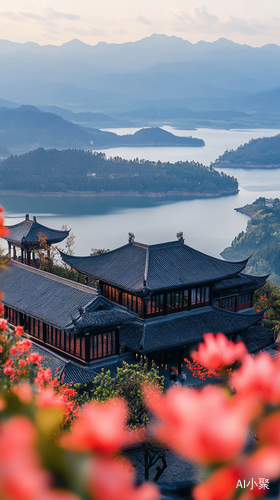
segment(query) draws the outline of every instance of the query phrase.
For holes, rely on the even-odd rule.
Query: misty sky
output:
[[[155,33],[179,36],[194,43],[200,40],[213,41],[221,37],[225,37],[239,43],[244,43],[254,46],[259,46],[269,43],[275,43],[280,45],[280,0],[202,0],[202,2],[194,0],[55,0],[1,0],[0,9],[0,38],[17,42],[33,41],[42,45],[47,43],[59,45],[72,39],[77,38],[92,46],[101,41],[120,43],[138,40]]]

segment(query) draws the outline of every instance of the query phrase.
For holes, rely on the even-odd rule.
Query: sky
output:
[[[271,42],[280,45],[280,0],[171,0],[34,0],[0,0],[0,38],[20,43],[31,41],[44,45],[49,44],[60,45],[75,38],[93,46],[102,41],[109,43],[122,43],[141,39],[154,33],[178,36],[193,43],[203,40],[211,42],[223,37],[230,39],[235,42],[255,46],[261,46]]]

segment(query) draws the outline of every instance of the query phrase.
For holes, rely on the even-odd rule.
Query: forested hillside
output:
[[[280,134],[273,137],[254,139],[243,145],[238,147],[237,150],[227,151],[214,162],[213,166],[222,167],[235,167],[252,168],[257,167],[261,168],[266,167],[280,167]]]
[[[41,148],[20,156],[11,156],[0,164],[0,189],[30,193],[55,192],[65,193],[78,192],[87,192],[101,194],[105,192],[126,194],[132,193],[144,195],[150,193],[161,194],[159,193],[181,194],[197,196],[216,196],[236,193],[238,189],[238,184],[236,179],[194,162],[178,162],[174,164],[141,160],[126,160],[119,157],[107,159],[105,154],[79,150],[67,150],[59,151],[55,149],[47,150]]]
[[[243,213],[252,216],[248,223],[246,232],[241,232],[233,241],[230,247],[226,248],[221,254],[223,258],[231,260],[241,260],[251,255],[246,271],[250,274],[257,275],[271,274],[270,279],[280,286],[280,199],[270,200],[261,197],[252,204],[237,210]]]

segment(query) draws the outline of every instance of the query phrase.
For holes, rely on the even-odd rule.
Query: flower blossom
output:
[[[122,448],[139,440],[139,434],[135,432],[131,432],[126,428],[127,412],[127,408],[125,402],[119,398],[114,398],[104,403],[97,402],[86,404],[80,416],[71,433],[63,437],[61,442],[63,446],[71,449],[83,451],[97,451],[101,453],[115,453]]]
[[[7,329],[7,320],[3,318],[0,318],[0,329],[4,331],[4,333]]]
[[[125,459],[114,459],[107,457],[94,459],[91,462],[89,474],[89,491],[92,497],[96,500],[160,500],[160,493],[155,484],[147,482],[138,487],[135,487],[134,480],[134,472],[129,461]]]
[[[197,361],[209,369],[218,370],[225,366],[231,365],[236,361],[242,359],[247,352],[245,345],[241,342],[233,343],[235,342],[229,341],[222,333],[218,333],[215,337],[211,332],[204,335],[204,342],[199,344],[198,350],[191,353],[193,359]]]
[[[35,428],[32,422],[27,418],[22,416],[14,417],[2,424],[0,436],[0,484],[1,498],[12,500],[37,500],[40,496],[44,489],[48,487],[49,479],[48,474],[41,469],[38,459],[33,447],[35,439]]]
[[[12,388],[12,392],[16,394],[22,403],[28,404],[31,403],[33,396],[32,388],[31,387],[29,383],[24,383],[22,384],[13,386]]]
[[[263,352],[256,357],[247,354],[243,360],[241,368],[231,376],[231,384],[237,392],[247,395],[254,395],[262,401],[266,403],[276,404],[280,403],[280,363],[278,359],[273,360],[268,353]]]
[[[192,492],[192,497],[196,500],[231,500],[235,498],[236,492],[236,486],[239,479],[244,476],[240,467],[230,466],[226,466],[215,470],[211,476],[201,483],[196,486],[195,487]]]
[[[153,428],[153,433],[156,438],[185,458],[192,459],[207,465],[221,462],[232,459],[241,451],[246,440],[248,423],[252,417],[253,408],[251,404],[251,398],[241,400],[236,396],[230,399],[220,387],[207,386],[199,392],[189,388],[173,387],[163,396],[156,390],[151,387],[146,387],[144,391],[146,401],[148,406],[156,416],[158,421]]]
[[[50,387],[45,389],[40,389],[39,392],[37,399],[37,405],[42,408],[59,408],[63,409],[64,407],[64,402],[62,396],[55,394],[54,390]]]
[[[2,216],[0,216],[0,237],[7,236],[9,234],[9,230],[4,226],[4,217]],[[3,210],[0,211],[3,212]]]

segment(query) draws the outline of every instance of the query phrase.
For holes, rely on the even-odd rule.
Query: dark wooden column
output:
[[[30,252],[31,251],[27,250],[27,263],[30,267],[31,262],[30,257]]]
[[[90,362],[90,339],[89,335],[86,335],[85,338],[85,360],[86,362]]]
[[[24,252],[22,248],[21,249],[21,263],[25,262],[24,261]]]
[[[47,324],[43,323],[43,342],[46,343],[46,325]]]
[[[17,247],[13,246],[13,260],[16,260],[17,258],[16,252],[16,248]]]

